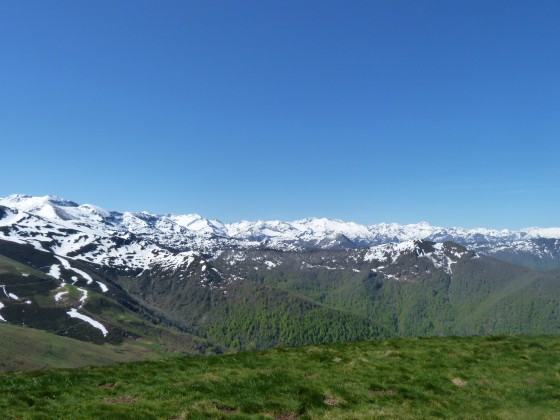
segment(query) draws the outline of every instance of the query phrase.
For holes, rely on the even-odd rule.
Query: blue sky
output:
[[[52,194],[117,210],[147,210],[159,213],[195,213],[225,221],[264,219],[293,219],[310,216],[337,218],[368,224],[383,222],[413,223],[422,220],[445,226],[516,228],[527,226],[559,226],[560,190],[560,2],[556,1],[256,1],[133,1],[52,1],[0,2],[0,197],[16,192],[37,195]]]

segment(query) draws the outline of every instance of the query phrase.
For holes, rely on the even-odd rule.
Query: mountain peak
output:
[[[32,196],[24,194],[13,194],[4,198],[0,198],[0,201],[8,203],[18,204],[23,205],[29,207],[36,207],[47,204],[51,204],[59,206],[76,207],[78,206],[78,204],[60,197],[52,195],[38,196]]]
[[[20,202],[27,199],[31,198],[31,196],[23,194],[12,194],[2,199],[3,200],[14,202]]]

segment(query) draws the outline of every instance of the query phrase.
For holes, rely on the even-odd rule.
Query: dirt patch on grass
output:
[[[398,393],[394,390],[374,390],[370,391],[371,395],[376,396],[393,396],[397,394]]]
[[[99,384],[99,388],[106,389],[114,388],[113,387],[117,384],[115,383],[104,383],[100,385]]]
[[[121,397],[109,398],[104,398],[101,402],[108,404],[132,404],[136,402],[136,398],[131,396],[119,396]]]
[[[451,381],[455,386],[460,387],[465,387],[468,383],[468,382],[460,378],[452,378]]]
[[[330,396],[325,396],[324,400],[324,404],[331,407],[335,407],[341,404],[342,402],[342,400],[336,397]]]

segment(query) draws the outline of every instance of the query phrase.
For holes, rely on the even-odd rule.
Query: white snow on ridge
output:
[[[95,328],[99,329],[102,333],[104,337],[108,334],[108,330],[99,322],[85,315],[78,312],[77,309],[73,308],[71,310],[67,312],[68,315],[73,318],[77,318],[82,320],[88,323]]]
[[[549,243],[545,244],[537,242],[523,240],[494,244],[491,245],[487,244],[476,245],[472,247],[479,252],[485,253],[490,255],[502,252],[521,254],[530,254],[540,259],[550,258],[552,259],[560,257],[560,240],[556,239],[553,244]]]
[[[22,212],[15,209],[10,208],[7,214],[4,218],[0,219],[0,226],[8,226],[19,223],[20,221],[26,217],[26,214]],[[2,201],[0,198],[0,205],[2,205]]]
[[[386,244],[370,248],[365,254],[363,260],[369,262],[376,261],[382,263],[391,264],[395,263],[399,256],[405,253],[416,252],[417,257],[425,257],[429,259],[436,268],[440,268],[452,275],[452,265],[470,252],[467,250],[462,252],[452,247],[447,246],[442,243],[437,243],[433,244],[433,250],[426,252],[425,248],[419,246],[419,243],[412,241],[406,241],[406,242]],[[382,270],[387,267],[380,266],[375,270]]]
[[[57,279],[60,279],[61,273],[60,266],[56,264],[55,264],[50,267],[50,270],[48,274],[49,275]]]
[[[201,233],[222,234],[226,234],[225,225],[218,221],[214,221],[206,219],[196,214],[187,214],[185,215],[176,215],[166,216],[169,220],[184,228]]]
[[[223,223],[194,214],[172,215],[160,215],[148,213],[112,212],[90,204],[81,205],[53,196],[36,197],[14,195],[0,199],[0,204],[7,207],[0,224],[3,228],[0,237],[14,242],[31,244],[38,249],[56,254],[64,267],[77,273],[91,285],[92,280],[88,274],[71,266],[72,259],[128,270],[146,270],[156,265],[170,270],[188,268],[201,252],[215,256],[220,250],[265,248],[286,251],[296,251],[315,248],[330,249],[349,247],[370,248],[368,255],[373,258],[375,252],[380,252],[379,258],[391,259],[399,249],[390,243],[408,243],[415,240],[438,242],[452,241],[491,253],[492,249],[518,241],[527,244],[531,238],[560,238],[560,228],[529,228],[515,231],[478,228],[472,229],[435,227],[425,222],[405,225],[382,223],[368,226],[324,218],[309,218],[287,222],[275,220],[265,221]],[[60,266],[52,265],[49,275],[60,279]],[[378,245],[390,245],[391,249],[371,250]],[[66,261],[67,255],[72,255],[70,262]]]
[[[366,253],[364,257],[364,261],[371,261],[375,260],[380,262],[384,262],[393,263],[398,257],[402,253],[408,251],[413,251],[416,247],[415,241],[406,241],[399,243],[393,243],[382,245],[376,246],[369,249]]]
[[[20,195],[13,195],[0,199],[0,204],[16,210],[0,221],[0,226],[13,225],[30,213],[91,235],[109,236],[108,230],[124,232],[129,231],[137,234],[163,236],[174,240],[175,235],[183,236],[187,235],[206,237],[210,235],[217,235],[240,240],[267,239],[287,241],[331,238],[342,234],[352,240],[363,240],[372,242],[383,243],[411,240],[461,237],[464,242],[471,242],[482,236],[491,241],[540,237],[547,238],[560,238],[560,227],[542,228],[528,228],[517,231],[476,228],[472,229],[435,227],[426,222],[404,225],[393,223],[381,223],[367,226],[335,219],[319,218],[309,218],[286,222],[276,220],[268,221],[244,221],[225,224],[216,220],[210,220],[196,214],[170,215],[158,215],[149,213],[111,212],[90,204],[78,205],[74,202],[53,196],[35,197]]]
[[[442,243],[438,243],[434,245],[436,251],[434,252],[423,254],[430,259],[436,268],[440,268],[447,272],[448,274],[452,274],[452,265],[457,262],[453,260],[445,253],[444,245]],[[463,255],[461,254],[452,253],[454,256],[459,255],[459,258]]]
[[[167,250],[156,244],[143,240],[136,240],[136,241],[118,246],[111,244],[101,244],[95,252],[82,254],[75,257],[77,259],[101,265],[109,266],[133,268],[146,270],[157,264],[166,269],[173,269],[185,266],[188,267],[194,260],[198,253],[191,251],[176,253]],[[87,273],[80,272],[82,275]]]
[[[7,292],[6,287],[5,285],[0,285],[0,288],[1,286],[6,297],[13,300],[19,300],[19,297],[16,295],[12,293]]]
[[[80,304],[79,308],[82,308],[86,301],[88,296],[88,291],[85,289],[81,288],[77,288],[78,290],[82,292],[82,296],[80,298]]]
[[[63,295],[68,294],[68,291],[58,292],[54,297],[54,300],[58,302],[59,301],[61,300]]]
[[[69,262],[63,258],[60,257],[55,255],[55,259],[56,258],[62,263],[63,267],[76,273],[82,276],[86,281],[88,285],[92,283],[93,281],[92,277],[90,275],[83,271],[79,269],[77,269],[71,266]]]
[[[526,228],[521,230],[520,232],[525,233],[528,238],[539,238],[556,239],[560,239],[560,228],[543,228],[533,227],[531,228]]]
[[[277,266],[279,264],[271,261],[266,260],[265,263],[265,264],[269,270]]]
[[[104,294],[106,292],[109,290],[107,286],[103,283],[99,281],[96,281],[96,282],[99,286]]]
[[[4,318],[0,315],[0,321],[8,322],[4,319]],[[0,308],[1,310],[4,306],[1,301],[0,303]]]

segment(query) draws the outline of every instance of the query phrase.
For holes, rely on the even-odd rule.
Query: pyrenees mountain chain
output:
[[[22,325],[85,341],[119,344],[131,339],[155,342],[165,349],[201,353],[354,340],[412,336],[494,334],[560,333],[560,293],[557,285],[560,278],[560,228],[528,228],[517,231],[434,227],[425,222],[405,225],[383,223],[369,226],[321,218],[310,218],[293,221],[264,221],[224,223],[192,214],[176,215],[109,211],[91,204],[80,204],[53,196],[13,195],[0,199],[0,321],[7,325]]]
[[[32,244],[38,249],[50,250],[59,255],[71,255],[97,263],[110,262],[131,267],[146,267],[158,260],[169,259],[169,254],[159,247],[167,247],[183,252],[200,252],[214,255],[225,249],[271,249],[293,251],[366,248],[385,244],[421,240],[441,243],[452,241],[489,255],[524,254],[543,260],[557,257],[560,244],[560,228],[546,228],[530,227],[518,231],[478,228],[472,229],[435,227],[426,222],[403,225],[395,223],[383,223],[367,226],[351,222],[321,218],[307,218],[291,222],[279,221],[263,221],[227,223],[207,219],[196,214],[172,215],[158,215],[146,212],[137,213],[108,211],[92,204],[79,205],[71,201],[52,196],[34,197],[23,195],[12,195],[1,199],[0,238]],[[115,246],[122,248],[123,252],[115,252]]]

